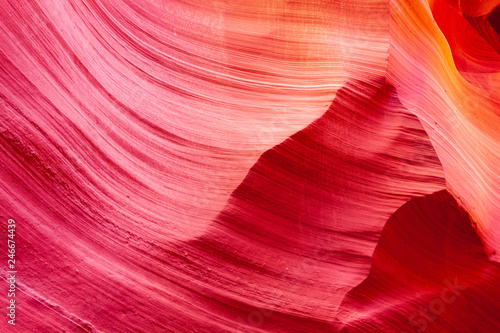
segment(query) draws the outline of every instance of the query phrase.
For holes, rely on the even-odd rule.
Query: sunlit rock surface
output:
[[[500,76],[499,1],[251,1],[58,1],[0,1],[0,214],[3,236],[1,275],[7,292],[7,219],[16,220],[16,326],[6,322],[8,296],[3,296],[1,332],[374,332],[495,332],[497,259],[500,248]],[[452,303],[450,292],[437,302],[448,282],[463,287]]]

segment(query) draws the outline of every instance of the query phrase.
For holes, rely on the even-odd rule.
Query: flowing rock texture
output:
[[[2,280],[0,332],[399,332],[497,332],[500,328],[500,143],[500,0],[475,0],[212,0],[204,1],[168,0],[0,0],[0,200]]]

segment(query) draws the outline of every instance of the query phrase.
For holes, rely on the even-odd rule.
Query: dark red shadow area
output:
[[[170,324],[182,329],[186,315],[191,317],[190,329],[201,332],[310,333],[339,332],[335,319],[338,308],[347,292],[361,283],[368,276],[372,255],[384,225],[396,209],[413,197],[432,193],[445,187],[441,165],[426,134],[417,118],[402,106],[394,89],[382,80],[371,82],[355,82],[340,90],[328,111],[319,119],[262,155],[243,181],[232,194],[224,210],[219,214],[206,234],[188,242],[179,243],[173,252],[184,254],[171,257],[166,265],[173,280],[192,289],[182,294],[188,299]]]
[[[391,216],[386,224],[374,253],[372,267],[368,278],[347,294],[341,306],[339,319],[345,324],[341,332],[497,332],[500,325],[500,320],[497,311],[500,306],[500,286],[498,282],[500,275],[500,265],[489,262],[483,250],[483,246],[474,229],[468,214],[460,208],[455,200],[447,191],[443,190],[426,196],[413,199],[406,203]]]
[[[500,5],[494,9],[488,17],[488,19],[487,19],[489,23],[492,27],[497,33],[498,34],[500,34]]]

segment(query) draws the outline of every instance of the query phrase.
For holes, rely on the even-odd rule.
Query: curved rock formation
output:
[[[212,0],[205,2],[146,0],[5,1],[0,1],[0,214],[4,243],[0,273],[9,289],[14,284],[16,296],[4,296],[5,314],[10,300],[16,301],[15,324],[1,320],[1,332],[217,332],[460,331],[493,331],[498,324],[493,317],[498,291],[494,284],[500,247],[500,131],[499,1],[410,0],[272,1]]]

